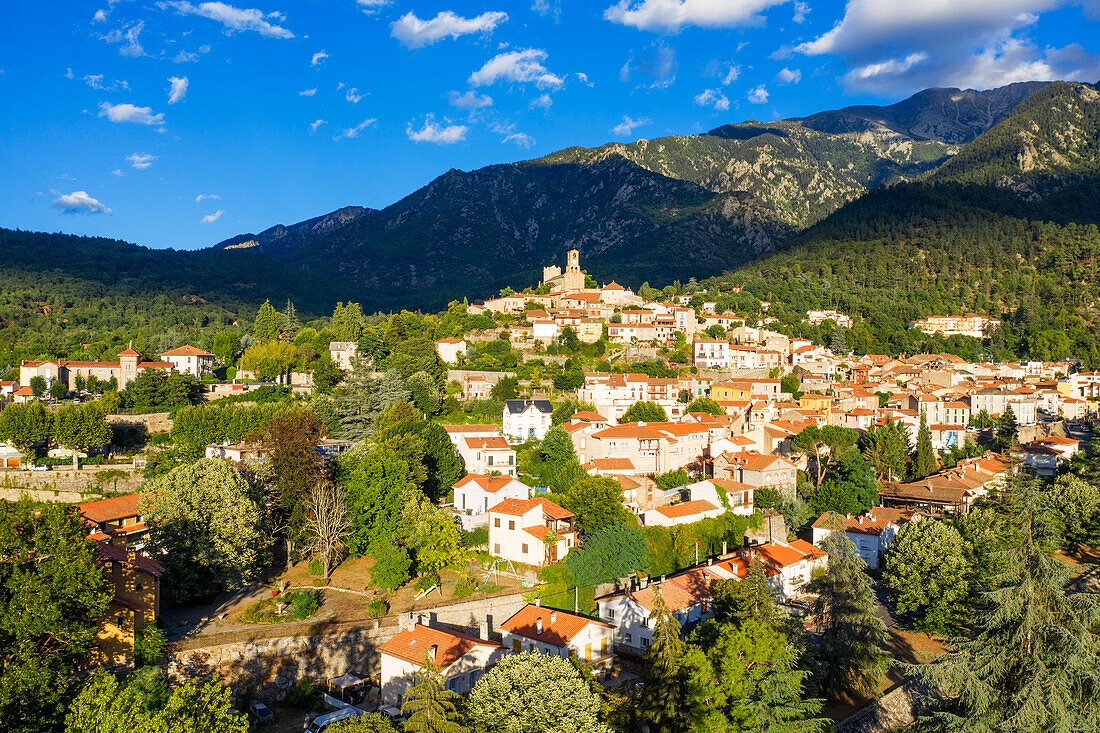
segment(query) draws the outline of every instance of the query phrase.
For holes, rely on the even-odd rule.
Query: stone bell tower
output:
[[[567,252],[566,269],[563,275],[563,290],[582,290],[584,287],[585,278],[583,273],[580,268],[579,259],[579,252],[575,247]]]

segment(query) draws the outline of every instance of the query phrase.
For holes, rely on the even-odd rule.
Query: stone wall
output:
[[[897,730],[913,723],[923,710],[921,692],[913,685],[903,684],[887,693],[872,703],[835,725],[835,733],[884,733]]]
[[[288,690],[297,680],[307,678],[322,681],[350,672],[366,678],[379,672],[380,661],[377,649],[401,630],[419,621],[463,630],[475,634],[488,634],[500,640],[495,628],[525,605],[522,592],[435,607],[374,621],[359,621],[336,624],[324,622],[297,626],[297,633],[288,628],[286,636],[263,638],[277,629],[259,626],[253,634],[246,631],[212,638],[213,645],[183,649],[178,644],[167,656],[168,673],[173,680],[183,681],[193,677],[206,678],[216,673],[239,694],[252,688],[261,699],[284,700]],[[236,636],[240,639],[224,644],[226,636]],[[186,646],[190,647],[202,638],[188,641]]]
[[[67,503],[80,502],[100,498],[104,495],[133,493],[140,488],[142,476],[129,465],[115,466],[87,467],[77,472],[71,469],[44,471],[0,470],[0,499],[15,501],[25,495],[36,501]],[[124,471],[126,475],[99,480],[98,477],[112,470]]]
[[[455,381],[461,383],[464,376],[477,376],[485,378],[487,381],[494,385],[504,377],[515,377],[515,372],[503,371],[485,371],[479,370],[449,369],[447,373],[447,382]]]
[[[168,411],[159,413],[135,414],[136,415],[117,414],[107,415],[107,421],[112,425],[127,425],[142,426],[150,433],[157,433],[170,432],[173,422]]]

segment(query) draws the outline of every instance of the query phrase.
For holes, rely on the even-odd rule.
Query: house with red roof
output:
[[[751,550],[754,556],[760,558],[764,564],[778,571],[779,593],[780,600],[792,599],[802,594],[806,586],[812,578],[814,571],[827,565],[828,553],[822,549],[800,539],[789,542],[775,541],[753,546]]]
[[[815,546],[821,547],[826,538],[841,526],[855,546],[860,556],[870,569],[877,569],[883,556],[896,540],[897,535],[905,524],[922,518],[918,511],[881,507],[871,507],[863,515],[855,516],[829,512],[820,516],[812,526],[812,539]]]
[[[545,498],[536,496],[528,499],[508,498],[491,507],[489,511],[489,546],[492,554],[507,560],[535,566],[549,565],[563,558],[576,543],[573,514]]]
[[[598,614],[601,619],[615,626],[614,642],[616,650],[641,655],[648,650],[653,634],[652,616],[659,596],[681,626],[712,618],[713,584],[721,578],[704,566],[698,566],[677,574],[652,580],[642,580],[633,588],[614,592],[597,599]]]
[[[134,646],[137,636],[143,629],[155,625],[159,615],[160,579],[165,570],[158,562],[134,550],[126,548],[126,536],[115,534],[97,542],[97,565],[102,571],[108,586],[112,591],[112,597],[105,615],[100,621],[93,644],[98,662],[105,666],[132,666],[135,661]]]
[[[724,508],[709,501],[700,499],[666,506],[656,507],[645,512],[643,522],[647,526],[671,526],[694,523],[706,518],[714,518],[726,512]]]
[[[379,647],[381,674],[381,696],[383,704],[400,707],[405,693],[414,683],[414,678],[424,667],[429,658],[440,671],[447,689],[461,695],[467,695],[480,678],[507,653],[499,643],[447,628],[434,627],[419,623],[413,627],[403,630]]]
[[[467,342],[462,338],[446,338],[437,341],[435,345],[438,356],[444,362],[448,364],[456,364],[467,354]]]
[[[525,500],[530,497],[531,488],[508,475],[490,475],[469,473],[453,485],[454,495],[453,508],[460,521],[463,531],[469,531],[476,527],[486,525],[489,519],[488,513],[489,507],[494,506],[505,499]]]
[[[115,537],[124,538],[124,545],[132,547],[140,547],[148,530],[140,503],[143,494],[134,493],[100,500],[87,502],[78,505],[77,509],[88,525],[90,537],[98,541],[105,541]]]
[[[213,372],[216,355],[188,344],[159,354],[162,360],[172,364],[175,369],[181,373],[190,375],[197,379],[201,379],[205,375]]]
[[[123,389],[142,372],[152,369],[170,371],[176,367],[173,363],[165,361],[142,361],[140,353],[130,347],[119,353],[119,361],[22,361],[20,365],[20,374],[19,383],[29,385],[32,378],[38,376],[43,377],[49,385],[58,380],[62,381],[70,391],[75,390],[77,377],[84,379],[93,376],[102,383],[108,383],[111,379],[115,379],[119,390]]]
[[[544,608],[537,601],[522,608],[500,626],[503,646],[514,653],[532,652],[566,658],[572,654],[584,663],[604,669],[609,668],[613,660],[615,625],[602,620],[555,609]]]

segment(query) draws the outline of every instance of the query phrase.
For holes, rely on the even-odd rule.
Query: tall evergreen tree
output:
[[[949,651],[928,665],[910,667],[910,671],[939,690],[945,701],[928,717],[946,731],[1053,731],[1059,733],[1100,731],[1100,644],[1096,625],[1100,607],[1096,594],[1065,592],[1071,571],[1051,555],[1059,542],[1052,517],[1041,498],[1038,482],[1018,480],[1006,487],[1004,513],[1010,536],[998,552],[997,574],[984,579],[986,589],[978,595],[970,632],[950,645]]]
[[[682,672],[682,662],[688,647],[681,638],[681,625],[669,610],[658,587],[654,607],[651,616],[654,620],[652,640],[646,656],[647,665],[643,679],[643,687],[638,703],[638,710],[642,719],[647,722],[651,733],[676,733],[688,729],[690,722],[687,708],[684,703],[687,699],[684,676]]]
[[[850,352],[843,328],[838,326],[833,331],[830,340],[829,349],[837,356],[847,356]]]
[[[265,344],[277,339],[279,335],[279,315],[269,301],[265,300],[258,312],[254,322],[253,333],[256,344]]]
[[[870,577],[866,574],[866,565],[846,532],[831,532],[822,545],[830,555],[825,573],[810,582],[809,592],[819,594],[813,605],[813,614],[818,620],[821,643],[815,650],[819,681],[824,692],[836,696],[855,693],[863,694],[873,692],[885,673],[888,656],[883,647],[887,639],[886,625],[875,614],[876,600]]]
[[[430,656],[426,656],[424,666],[414,677],[414,683],[405,693],[401,712],[406,715],[405,730],[410,733],[462,733],[463,728],[458,721],[459,713],[457,705],[458,694],[445,688],[443,678],[438,667]]]
[[[1002,452],[1006,452],[1012,448],[1017,442],[1018,425],[1016,417],[1010,405],[1006,405],[1005,409],[1001,416],[997,421],[997,426],[995,440],[997,449]]]
[[[301,329],[301,324],[297,315],[295,306],[292,301],[288,299],[281,319],[282,325],[282,332],[288,341],[293,341]]]
[[[913,479],[919,479],[924,478],[935,473],[939,467],[938,461],[932,443],[931,432],[927,422],[926,414],[922,409],[918,433],[917,446],[912,465]]]

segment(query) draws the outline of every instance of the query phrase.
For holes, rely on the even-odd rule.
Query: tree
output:
[[[958,627],[964,621],[970,589],[970,577],[972,570],[967,559],[963,539],[954,527],[942,521],[928,519],[909,523],[903,527],[894,544],[886,554],[882,580],[898,613],[911,616],[917,629],[932,633],[945,633]]]
[[[612,525],[604,528],[588,537],[584,543],[567,555],[566,564],[577,586],[591,587],[627,576],[632,572],[644,570],[648,563],[648,546],[644,532],[635,522],[631,521]]]
[[[661,490],[666,491],[689,484],[692,480],[687,471],[681,468],[658,475],[655,479],[655,483]]]
[[[843,327],[837,326],[833,331],[830,340],[829,348],[836,356],[847,356],[850,352]]]
[[[279,315],[269,301],[265,300],[258,312],[253,325],[253,337],[256,344],[263,345],[268,343],[277,339],[279,335]]]
[[[372,367],[365,361],[357,356],[353,361],[353,368],[335,392],[337,403],[341,436],[353,440],[361,440],[373,434],[378,419],[393,403],[408,402],[411,396],[400,373],[395,370],[388,370],[377,381],[372,375]]]
[[[323,578],[329,578],[332,567],[339,560],[347,539],[351,531],[351,523],[346,506],[346,489],[330,481],[320,480],[312,489],[306,505],[305,534],[310,539],[313,552],[322,559]]]
[[[394,592],[409,581],[412,562],[409,552],[404,547],[396,545],[390,540],[379,542],[373,554],[374,562],[370,572],[371,582],[376,586]]]
[[[409,466],[392,452],[376,448],[356,447],[342,457],[341,482],[348,487],[348,507],[352,520],[352,533],[348,543],[352,555],[374,554],[379,543],[394,542],[398,531],[402,509],[410,491],[417,490]]]
[[[289,341],[293,341],[301,330],[301,324],[298,318],[295,306],[292,301],[288,299],[280,320],[282,329],[283,336]]]
[[[462,556],[462,539],[451,512],[435,504],[421,492],[413,491],[404,498],[397,535],[400,542],[414,554],[419,572],[436,572],[456,562]]]
[[[815,467],[814,478],[815,486],[820,486],[824,478],[830,457],[836,460],[855,446],[858,435],[854,430],[831,425],[822,428],[812,423],[791,439],[791,449],[796,453],[813,454]]]
[[[894,481],[904,477],[909,448],[909,438],[905,427],[888,418],[882,426],[869,428],[860,438],[860,445],[864,459],[874,467],[876,478],[883,481]]]
[[[287,528],[286,537],[291,549],[300,539],[307,516],[307,506],[311,492],[325,479],[325,460],[318,447],[325,434],[325,427],[317,416],[310,410],[288,410],[267,419],[260,428],[249,435],[249,439],[257,443],[260,451],[268,460],[268,467],[273,478],[272,487],[275,503],[278,508],[278,524]]]
[[[433,378],[426,371],[420,371],[411,375],[406,382],[406,388],[410,391],[413,405],[425,415],[433,415],[439,412],[441,400],[439,390]]]
[[[667,422],[668,418],[664,408],[657,403],[645,401],[637,401],[630,406],[625,412],[620,419],[621,424],[636,422]]]
[[[51,398],[57,401],[63,400],[68,395],[67,385],[62,380],[58,379],[51,384],[49,391]]]
[[[253,580],[268,558],[270,538],[262,526],[260,507],[251,496],[249,485],[231,463],[222,459],[202,459],[193,464],[180,466],[149,482],[142,496],[142,505],[149,527],[149,542],[151,549],[165,568],[163,587],[165,599],[171,603],[181,603],[208,598],[219,591],[242,586]]]
[[[35,398],[40,399],[46,394],[47,388],[47,383],[44,377],[37,375],[29,379],[29,385]]]
[[[93,402],[82,405],[66,405],[57,412],[55,419],[56,424],[55,439],[63,446],[73,451],[74,468],[79,466],[79,451],[87,452],[95,448],[101,448],[111,441],[112,432],[100,407]]]
[[[824,540],[823,548],[830,554],[826,572],[811,581],[807,590],[817,594],[812,612],[817,621],[820,643],[815,650],[819,681],[822,690],[834,696],[871,693],[884,676],[888,657],[882,648],[888,638],[885,625],[875,614],[875,594],[864,563],[854,545],[844,532],[834,531]]]
[[[623,504],[622,499],[623,495],[621,486],[615,479],[589,476],[573,484],[564,495],[560,496],[562,507],[574,513],[578,529],[586,535],[591,535],[613,525],[628,521],[633,521],[633,517]]]
[[[518,399],[519,380],[515,377],[504,377],[498,381],[492,388],[490,392],[490,397],[494,400],[502,400]]]
[[[1004,489],[1004,517],[1008,530],[997,571],[977,597],[967,636],[951,642],[948,651],[926,666],[910,667],[910,671],[942,692],[943,706],[934,712],[937,723],[945,730],[1054,731],[1095,731],[1097,722],[1096,671],[1100,666],[1100,646],[1095,625],[1098,603],[1095,593],[1066,594],[1071,571],[1050,555],[1060,542],[1049,510],[1045,507],[1036,481],[1016,480]]]
[[[922,479],[937,472],[939,467],[937,458],[932,443],[931,432],[927,423],[926,413],[922,410],[920,418],[920,426],[918,431],[916,451],[913,458],[912,471],[914,479]]]
[[[0,719],[5,730],[20,733],[57,729],[63,718],[65,707],[76,692],[79,669],[88,663],[89,652],[101,618],[107,610],[112,595],[97,564],[97,545],[87,539],[87,527],[76,510],[59,504],[37,504],[24,500],[16,502],[0,502],[0,603]]]
[[[239,334],[233,330],[226,329],[219,332],[214,338],[212,347],[212,351],[223,364],[231,364],[236,358],[237,353],[241,350],[241,340]]]
[[[742,580],[731,579],[718,581],[714,586],[713,601],[715,620],[720,623],[727,624],[731,623],[740,625],[753,620],[776,628],[784,612],[777,605],[768,582],[764,565],[757,557],[750,564],[746,577]]]
[[[54,415],[46,409],[38,400],[26,403],[9,405],[0,412],[0,440],[8,443],[27,456],[32,448],[49,440],[53,431]]]
[[[531,652],[506,656],[477,682],[467,701],[467,712],[474,731],[481,733],[527,733],[535,731],[567,731],[579,733],[610,733],[608,727],[600,721],[601,699],[568,659]]]
[[[685,411],[687,413],[694,413],[699,412],[717,416],[726,414],[725,409],[715,400],[708,397],[696,397],[688,406]]]
[[[462,727],[459,722],[458,694],[445,688],[443,678],[438,667],[430,656],[426,656],[423,666],[415,673],[412,686],[406,690],[401,711],[406,716],[405,729],[408,733],[462,733]]]
[[[810,498],[810,508],[817,514],[833,511],[843,514],[858,514],[878,504],[879,496],[873,470],[857,451],[845,454],[830,464],[830,477],[814,491]]]
[[[646,657],[647,663],[643,678],[643,687],[637,702],[637,708],[641,718],[648,723],[650,731],[654,733],[672,733],[687,729],[690,723],[689,712],[683,702],[690,697],[686,694],[686,681],[681,669],[681,662],[687,651],[686,645],[680,635],[681,627],[662,597],[659,586],[651,615],[654,624],[652,638]]]
[[[780,392],[794,395],[796,393],[800,390],[801,383],[798,375],[792,372],[783,376],[781,379]]]
[[[343,721],[338,721],[327,728],[327,733],[399,733],[393,724],[383,713],[368,713],[355,718]]]
[[[995,444],[999,452],[1006,452],[1016,445],[1017,441],[1017,422],[1015,414],[1010,405],[1006,405],[1005,410],[997,421],[995,440]]]
[[[1085,546],[1100,544],[1100,490],[1094,484],[1072,475],[1064,475],[1057,478],[1052,486],[1043,496],[1044,502],[1051,512],[1051,517],[1055,528],[1066,547],[1072,551],[1080,550]]]

